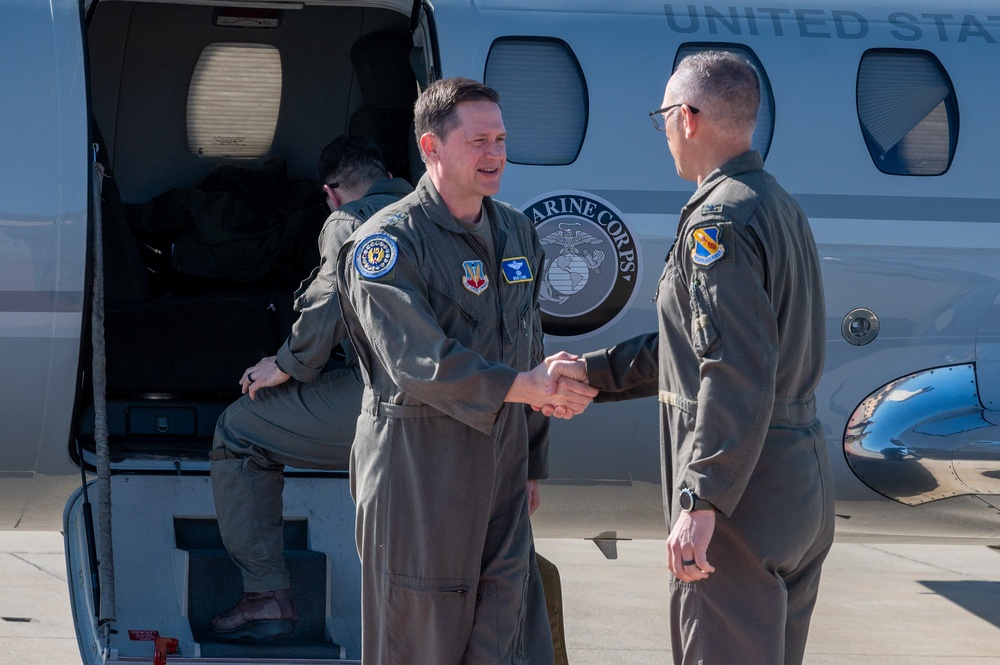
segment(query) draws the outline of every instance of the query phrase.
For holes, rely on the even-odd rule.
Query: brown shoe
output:
[[[244,593],[236,605],[214,617],[209,626],[210,634],[221,639],[259,639],[285,637],[293,633],[297,617],[293,598],[289,588],[259,593]]]

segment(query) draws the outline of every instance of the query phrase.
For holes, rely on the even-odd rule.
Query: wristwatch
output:
[[[678,503],[681,510],[689,513],[694,511],[705,510],[715,510],[714,505],[710,502],[700,498],[690,488],[684,488],[680,490]]]

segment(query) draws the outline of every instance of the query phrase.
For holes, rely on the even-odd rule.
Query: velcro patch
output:
[[[384,233],[376,233],[365,238],[358,243],[354,253],[354,262],[356,270],[361,277],[368,279],[376,279],[384,276],[392,270],[398,257],[398,248],[393,238]]]
[[[464,288],[478,296],[485,291],[489,285],[489,278],[485,270],[482,260],[471,260],[463,262],[463,267],[464,273],[462,281]]]
[[[719,226],[707,226],[697,228],[692,231],[693,247],[691,254],[692,262],[702,267],[708,267],[712,265],[724,256],[725,250],[722,240],[722,234]]]
[[[526,257],[504,258],[501,263],[502,269],[506,282],[510,284],[533,281],[533,276],[531,272],[531,267]]]

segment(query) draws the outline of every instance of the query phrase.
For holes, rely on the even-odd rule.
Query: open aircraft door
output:
[[[0,143],[7,168],[0,184],[0,354],[4,359],[5,382],[19,387],[7,390],[0,404],[0,418],[4,432],[0,468],[0,528],[56,529],[61,508],[79,477],[68,452],[83,328],[90,159],[81,11],[77,1],[55,0],[49,3],[19,2],[4,4],[4,25],[17,25],[0,39],[0,86],[7,101],[0,111]]]

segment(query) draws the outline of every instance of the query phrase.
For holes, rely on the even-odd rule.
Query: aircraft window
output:
[[[569,46],[560,40],[543,38],[505,38],[494,40],[487,58],[484,82],[500,93],[505,126],[508,132],[507,159],[514,163],[544,165],[565,165],[577,160],[586,133],[588,118],[588,93],[581,67]]]
[[[880,49],[872,49],[862,56],[858,74],[857,93],[858,113],[864,138],[876,167],[884,173],[899,175],[940,175],[947,171],[953,159],[958,136],[958,108],[951,80],[937,58],[929,52]]]
[[[251,158],[265,156],[270,149],[277,122],[282,86],[280,53],[274,46],[260,44],[215,43],[204,48],[193,74],[188,95],[187,116],[189,148],[193,154],[204,157],[225,158]]]
[[[681,45],[675,58],[674,69],[683,58],[696,53],[711,50],[720,50],[730,52],[741,56],[750,62],[756,71],[760,80],[760,93],[761,99],[757,122],[751,144],[752,149],[757,150],[765,160],[773,138],[775,113],[773,92],[765,70],[754,52],[749,48],[741,45],[725,43],[691,43]]]

